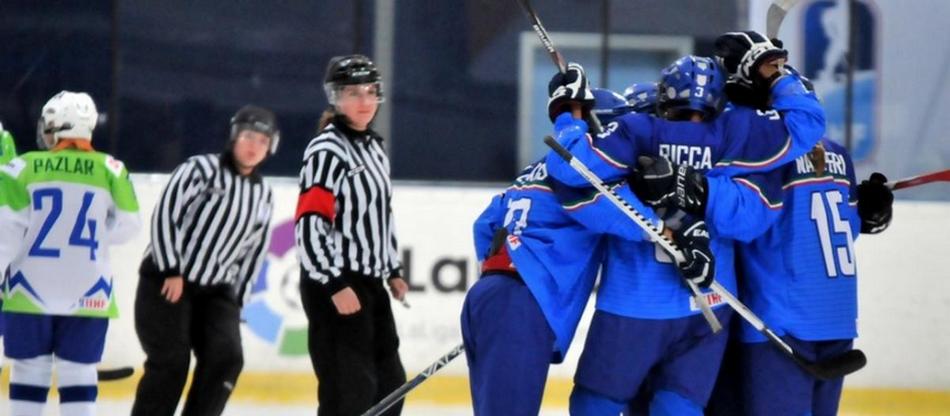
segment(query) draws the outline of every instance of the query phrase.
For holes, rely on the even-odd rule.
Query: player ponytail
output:
[[[317,135],[328,126],[336,116],[336,111],[331,107],[323,112],[320,117],[318,122],[317,131]]]

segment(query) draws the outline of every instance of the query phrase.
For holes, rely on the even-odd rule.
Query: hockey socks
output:
[[[98,391],[97,384],[98,380],[97,375],[96,365],[80,363],[57,358],[56,366],[57,372],[58,390],[60,397],[60,412],[62,416],[95,416],[95,403]]]
[[[10,414],[18,416],[42,416],[50,388],[50,383],[52,376],[53,358],[50,354],[27,359],[11,359],[12,367],[10,383]],[[95,416],[95,401],[98,394],[96,364],[84,364],[61,359],[56,360],[58,388],[60,399],[60,415],[65,416]]]
[[[20,416],[41,416],[47,399],[52,373],[52,355],[47,355],[26,359],[11,359],[10,400],[10,414]]]

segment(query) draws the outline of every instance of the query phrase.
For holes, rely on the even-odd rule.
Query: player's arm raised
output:
[[[729,128],[735,133],[756,138],[752,141],[740,140],[730,140],[730,146],[756,146],[756,156],[743,159],[726,159],[717,164],[723,174],[731,175],[758,170],[770,170],[785,164],[810,151],[824,135],[826,124],[825,113],[807,80],[791,67],[786,65],[787,53],[779,41],[777,45],[755,31],[731,32],[721,35],[715,42],[717,58],[729,76],[726,86],[726,93],[730,101],[739,106],[749,107],[758,110],[758,117],[737,117],[736,123]],[[761,136],[757,131],[781,128],[782,134]]]
[[[637,152],[633,138],[636,134],[625,119],[619,119],[611,122],[604,126],[604,131],[596,136],[589,135],[589,125],[582,119],[576,117],[571,108],[581,108],[584,112],[589,113],[594,104],[594,95],[589,89],[587,79],[583,69],[579,64],[572,63],[568,67],[566,75],[556,74],[549,84],[548,113],[554,124],[554,136],[558,142],[601,178],[606,181],[615,181],[623,178],[631,171]],[[549,153],[545,161],[549,174],[560,182],[573,187],[586,187],[590,185],[554,153]],[[649,119],[644,117],[642,121]]]

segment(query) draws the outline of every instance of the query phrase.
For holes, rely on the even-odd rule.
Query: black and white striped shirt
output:
[[[233,286],[240,301],[260,269],[270,237],[270,227],[273,199],[271,189],[256,172],[246,176],[238,174],[230,160],[217,154],[193,156],[176,168],[163,191],[152,216],[150,244],[146,250],[146,256],[151,256],[162,277],[181,275],[188,281],[203,286],[227,284]]]
[[[346,286],[340,278],[344,271],[384,279],[401,275],[391,204],[392,196],[389,161],[382,145],[382,138],[372,131],[357,132],[340,123],[337,119],[310,142],[304,154],[299,183],[300,187],[295,226],[297,253],[304,271],[308,277],[329,285],[334,292]]]

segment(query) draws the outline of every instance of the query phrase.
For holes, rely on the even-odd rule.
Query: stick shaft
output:
[[[945,182],[950,181],[950,169],[943,170],[919,175],[887,183],[886,186],[892,190],[896,190],[919,186],[922,185],[933,182],[941,181]]]
[[[605,185],[601,179],[555,140],[550,135],[543,140],[551,148],[603,195],[629,218],[648,233],[674,260],[677,264],[686,261],[677,246],[663,234],[641,214],[620,197],[617,193]],[[720,331],[722,327],[708,303],[705,297],[700,291],[697,285],[687,279],[683,279],[689,288],[693,299],[714,333]]]
[[[378,416],[402,399],[412,390],[449,363],[464,351],[464,344],[459,344],[428,367],[416,376],[392,392],[375,405],[362,414],[362,416]]]
[[[542,24],[538,15],[532,6],[529,0],[518,0],[519,4],[531,22],[532,28],[536,33],[545,49],[547,50],[552,60],[562,74],[566,73],[566,63],[562,55],[556,49],[548,33]]]
[[[529,0],[517,0],[522,9],[528,17],[534,31],[538,36],[542,44],[548,52],[553,62],[556,66],[561,74],[565,74],[567,70],[567,64],[565,60],[555,47],[548,33],[542,24],[538,15],[532,6]],[[603,129],[598,118],[592,115],[587,120],[594,132],[599,134]],[[576,113],[575,118],[581,118]]]

